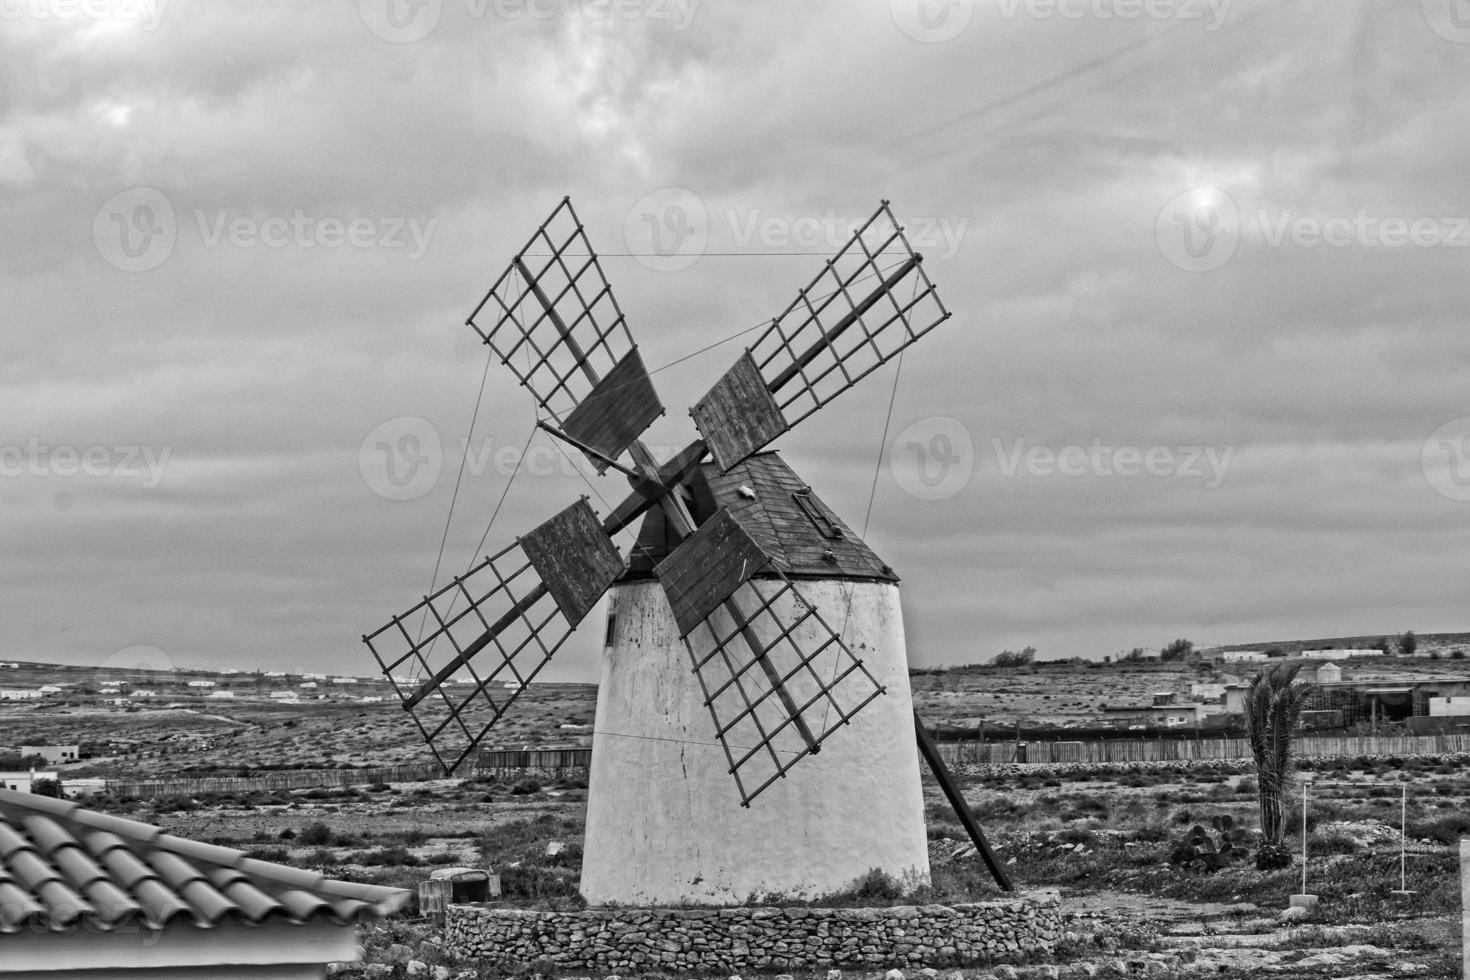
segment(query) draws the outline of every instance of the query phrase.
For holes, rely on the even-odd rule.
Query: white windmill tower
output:
[[[660,467],[638,437],[664,411],[605,276],[569,201],[563,199],[467,320],[534,396],[545,416],[537,424],[584,453],[599,472],[623,472],[634,491],[601,522],[581,499],[364,639],[447,772],[459,767],[605,592],[611,596],[593,745],[581,892],[592,904],[729,903],[768,893],[811,896],[843,888],[873,867],[909,881],[927,878],[928,864],[916,742],[1002,888],[1011,888],[912,709],[896,576],[767,445],[949,317],[885,202],[690,412],[702,436]],[[629,561],[611,538],[644,518]],[[406,665],[425,680],[408,690],[393,679]],[[444,683],[462,670],[474,680],[469,690]],[[407,622],[425,616],[430,627],[416,637]]]

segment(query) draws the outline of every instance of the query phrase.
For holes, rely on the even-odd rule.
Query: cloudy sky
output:
[[[972,663],[1029,643],[1044,657],[1101,656],[1186,635],[1200,644],[1380,632],[1463,630],[1470,551],[1470,219],[1470,9],[1460,0],[824,0],[382,0],[221,4],[154,0],[0,0],[0,385],[0,656],[99,665],[151,648],[176,664],[371,672],[360,638],[429,588],[466,444],[470,450],[442,557],[441,576],[467,566],[502,494],[486,547],[499,547],[587,489],[533,428],[534,404],[462,322],[507,261],[562,196],[571,194],[651,367],[669,413],[647,433],[652,446],[683,446],[693,433],[684,410],[739,354],[741,333],[783,309],[855,222],[891,198],[955,317],[892,364],[778,442],[787,459],[900,572],[913,663]],[[550,678],[595,679],[596,626],[558,660]],[[406,495],[382,447],[416,449],[426,463]]]

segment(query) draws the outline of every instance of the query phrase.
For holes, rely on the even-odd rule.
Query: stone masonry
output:
[[[804,969],[974,966],[1023,958],[1052,951],[1061,932],[1059,901],[1056,891],[1039,891],[972,904],[864,908],[754,907],[707,909],[654,909],[604,908],[575,912],[541,912],[451,904],[446,913],[445,941],[448,952],[463,959],[482,961],[496,968],[512,969],[543,959],[555,964],[559,971],[594,971],[598,973],[788,971]]]

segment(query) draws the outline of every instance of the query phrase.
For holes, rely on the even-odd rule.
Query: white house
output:
[[[1229,663],[1244,663],[1263,662],[1268,659],[1264,651],[1244,650],[1246,651],[1225,651],[1222,655],[1222,661]]]
[[[38,756],[43,758],[48,765],[58,765],[77,762],[79,758],[79,745],[75,744],[68,745],[22,745],[20,751],[21,757]]]
[[[1427,702],[1429,717],[1459,717],[1470,716],[1470,696],[1449,696],[1445,697],[1430,697]]]
[[[1210,702],[1221,700],[1225,694],[1226,684],[1222,682],[1190,682],[1190,696],[1193,700]]]
[[[331,683],[335,684],[350,685],[358,683],[357,678],[353,677],[335,677],[331,679]]]
[[[1360,649],[1348,648],[1346,649],[1322,649],[1302,650],[1296,655],[1304,659],[1320,659],[1329,660],[1384,656],[1383,651],[1375,648]]]
[[[43,697],[63,693],[63,689],[61,687],[54,685],[43,685],[37,689]]]
[[[314,690],[318,688],[318,684],[314,681],[307,681],[298,685],[299,689]]]
[[[36,689],[0,689],[0,701],[12,701],[35,700],[39,699],[43,696],[40,690]]]
[[[191,680],[187,682],[187,686],[191,688],[213,688],[216,686],[216,682],[211,680]]]
[[[57,772],[43,772],[32,769],[26,772],[0,772],[0,790],[4,790],[29,794],[36,780],[58,780]]]
[[[274,700],[291,700],[293,701],[297,699],[297,695],[295,691],[271,691],[269,697]]]
[[[236,697],[235,692],[227,690],[218,690],[211,692],[208,696],[209,699],[232,699]]]
[[[75,803],[0,790],[0,836],[12,874],[6,876],[3,890],[6,915],[0,919],[0,979],[115,980],[164,978],[238,980],[321,980],[328,963],[358,960],[358,924],[393,915],[406,905],[411,893],[402,889],[335,881],[315,872],[249,858],[242,851],[168,835],[157,827],[81,808]]]

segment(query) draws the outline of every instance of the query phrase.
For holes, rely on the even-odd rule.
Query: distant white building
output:
[[[269,697],[275,700],[296,700],[297,696],[296,691],[274,691],[270,692]]]
[[[157,696],[155,691],[147,689],[139,689],[131,692],[131,695],[135,698],[151,698]]]
[[[48,696],[63,693],[63,689],[61,687],[53,685],[44,685],[36,689],[44,696]]]
[[[363,703],[378,703],[384,700],[382,696],[364,696],[359,700]]]
[[[1375,657],[1384,655],[1382,651],[1374,648],[1366,649],[1323,649],[1303,650],[1297,655],[1304,659],[1322,659],[1326,660],[1345,659],[1360,657]]]
[[[211,680],[189,680],[186,686],[193,688],[199,688],[203,689],[216,687],[216,682]]]
[[[39,699],[43,696],[40,690],[36,689],[0,689],[0,701],[15,701],[34,700]]]
[[[57,772],[40,772],[33,769],[27,772],[0,772],[0,788],[20,792],[30,793],[36,780],[50,780],[59,781]]]
[[[1229,663],[1246,663],[1263,662],[1269,659],[1264,651],[1245,650],[1247,651],[1226,651],[1222,653],[1222,661]]]
[[[316,690],[319,685],[314,681],[306,681],[298,685],[299,688],[305,690]]]
[[[282,671],[266,671],[263,676],[267,677],[276,678],[285,677],[286,673]]]
[[[1329,662],[1322,665],[1316,669],[1315,682],[1321,684],[1342,682],[1343,674],[1342,668],[1334,663]]]
[[[330,679],[332,684],[350,685],[358,683],[357,678],[353,677],[335,677]]]
[[[1470,716],[1470,697],[1464,696],[1450,696],[1448,697],[1432,697],[1428,699],[1428,712],[1431,717],[1455,717]]]
[[[301,675],[304,680],[314,680],[318,681],[325,680],[327,675],[319,673],[309,672],[303,672]]]
[[[1226,684],[1222,682],[1211,683],[1197,682],[1190,682],[1190,698],[1199,701],[1219,701],[1225,696]]]
[[[235,692],[227,690],[217,690],[210,693],[208,697],[212,699],[232,699],[236,697]]]
[[[68,745],[22,745],[20,751],[21,757],[38,756],[43,758],[48,765],[58,765],[79,761],[79,745],[75,744]]]
[[[15,662],[0,662],[0,669],[19,669],[19,664]]]

